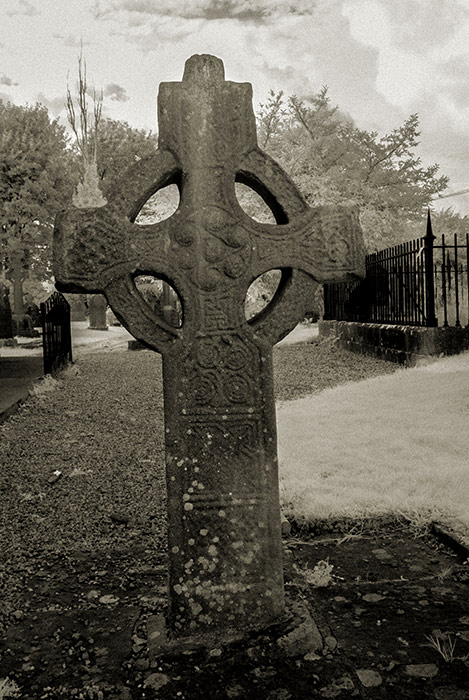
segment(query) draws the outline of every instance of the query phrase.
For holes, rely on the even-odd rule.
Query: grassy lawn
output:
[[[290,401],[279,401],[277,408],[281,493],[285,513],[299,520],[317,520],[405,514],[417,521],[454,518],[469,529],[469,352],[458,356],[441,359],[424,367],[404,370],[326,389],[315,395]]]
[[[468,393],[469,353],[413,370],[400,370],[390,363],[356,355],[319,343],[275,349],[274,353],[282,504],[286,514],[302,520],[349,518],[405,513],[428,519],[440,515],[455,516],[469,528]],[[5,556],[28,559],[32,548],[62,551],[83,547],[115,546],[125,531],[109,525],[109,513],[125,512],[134,524],[129,533],[140,528],[153,540],[165,537],[165,492],[161,360],[155,353],[122,351],[88,355],[51,385],[52,390],[33,397],[0,430],[2,508],[0,516],[0,542]],[[57,483],[48,482],[58,470],[63,475]]]

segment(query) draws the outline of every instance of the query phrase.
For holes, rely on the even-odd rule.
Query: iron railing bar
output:
[[[460,320],[459,297],[459,274],[458,263],[457,236],[457,232],[454,235],[454,257],[455,291],[455,297],[456,317],[456,321],[455,323],[456,327],[460,327]]]
[[[456,323],[460,326],[466,295],[468,307],[467,325],[469,326],[469,233],[465,237],[465,245],[454,236],[454,242],[449,246],[444,235],[436,243],[431,228],[427,220],[427,235],[366,256],[366,277],[365,282],[351,284],[325,285],[325,318],[340,318],[344,320],[360,320],[365,322],[404,323],[411,325],[437,325],[435,298],[442,309],[442,322],[445,327],[454,322],[450,315],[450,308],[456,315]],[[466,267],[461,262],[460,251],[465,249],[463,253]],[[463,286],[467,283],[467,294]],[[450,297],[452,288],[455,294]]]
[[[446,252],[445,237],[442,233],[442,247],[441,245],[442,253],[442,261],[441,265],[442,275],[442,289],[443,299],[444,321],[444,327],[448,327],[448,318],[447,295],[446,268],[445,259],[446,261]]]
[[[469,328],[469,233],[466,233],[466,275],[467,297],[467,322],[466,326]]]

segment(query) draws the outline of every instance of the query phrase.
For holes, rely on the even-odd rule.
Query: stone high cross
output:
[[[58,216],[55,233],[55,273],[59,290],[70,292],[104,293],[116,316],[135,337],[163,355],[163,367],[169,555],[169,631],[178,640],[212,632],[224,639],[231,631],[260,626],[283,614],[284,602],[272,357],[272,346],[301,320],[317,283],[340,280],[363,273],[364,249],[356,210],[345,207],[309,208],[282,169],[257,146],[251,84],[225,81],[223,61],[207,54],[188,59],[182,82],[161,83],[158,98],[159,148],[155,155],[141,160],[122,178],[122,184],[106,206],[93,209],[71,209]],[[180,297],[183,310],[182,328],[169,325],[149,308],[133,283],[136,275],[152,275],[170,282]],[[265,271],[281,268],[283,273],[279,290],[270,305],[250,322],[245,320],[244,305],[247,289]],[[161,188],[176,182],[180,192],[180,206],[169,219],[149,226],[133,223],[144,203]],[[277,224],[257,223],[238,205],[234,182],[245,183],[258,193],[272,210]]]

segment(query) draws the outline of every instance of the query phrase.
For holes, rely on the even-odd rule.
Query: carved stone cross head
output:
[[[163,354],[169,553],[169,633],[178,638],[257,626],[283,613],[283,594],[275,417],[271,347],[301,320],[316,285],[364,273],[364,247],[356,209],[345,207],[308,207],[297,189],[278,164],[258,148],[250,84],[225,81],[222,61],[210,55],[194,56],[187,60],[182,83],[161,83],[158,100],[159,146],[156,154],[140,161],[123,176],[121,185],[104,207],[83,210],[71,209],[58,216],[55,233],[55,275],[61,291],[104,293],[115,314],[134,336]],[[165,323],[147,304],[138,291],[133,279],[145,273],[169,281],[180,296],[183,314],[181,329]],[[255,318],[247,322],[243,307],[248,287],[258,276],[271,269],[282,269],[282,281],[271,304]],[[137,225],[134,220],[149,197],[172,182],[179,186],[180,205],[171,218],[153,225]],[[257,223],[243,211],[236,197],[235,182],[247,184],[261,196],[274,214],[276,224]]]
[[[250,84],[225,81],[222,60],[212,56],[194,56],[187,61],[182,83],[161,83],[158,100],[159,148],[156,154],[141,160],[122,177],[122,183],[106,207],[70,210],[57,220],[56,237],[55,276],[63,291],[104,292],[116,314],[137,338],[164,354],[174,341],[212,328],[231,330],[242,327],[250,334],[275,342],[299,321],[304,299],[305,274],[319,283],[333,281],[363,270],[363,247],[357,212],[347,207],[322,207],[310,209],[283,170],[258,148]],[[181,298],[184,318],[181,330],[167,325],[147,306],[132,280],[143,273],[169,280]],[[275,267],[285,271],[280,293],[265,315],[248,325],[244,315],[244,302],[247,288],[259,275]],[[172,182],[180,189],[180,206],[168,220],[152,225],[139,225],[133,222],[150,196]],[[277,225],[262,224],[251,219],[240,206],[235,194],[235,182],[247,184],[264,199],[273,212]]]

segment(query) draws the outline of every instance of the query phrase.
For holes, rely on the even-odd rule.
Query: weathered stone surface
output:
[[[320,282],[344,279],[363,272],[364,252],[357,210],[345,207],[309,208],[283,170],[258,148],[250,84],[225,82],[223,63],[213,56],[194,56],[187,61],[182,83],[161,83],[159,94],[159,152],[136,163],[105,207],[81,210],[71,209],[58,217],[54,236],[56,280],[61,291],[104,293],[116,316],[135,337],[163,355],[169,538],[170,634],[176,638],[220,631],[222,637],[231,629],[244,630],[264,624],[282,613],[284,606],[275,416],[272,369],[272,347],[302,319],[311,294]],[[164,321],[147,304],[134,285],[133,278],[144,273],[168,280],[180,296],[183,318],[180,329]],[[284,270],[280,290],[267,309],[247,323],[243,303],[249,286],[259,275],[275,267]],[[154,225],[140,226],[133,223],[145,201],[158,189],[176,182],[181,194],[179,207],[171,217]],[[248,217],[236,202],[235,181],[246,184],[259,193],[273,211],[277,225],[261,224]]]
[[[362,685],[367,688],[380,686],[382,683],[382,678],[379,672],[372,669],[357,669],[356,673]]]
[[[158,690],[166,685],[170,682],[170,678],[166,674],[160,673],[152,673],[145,679],[144,683],[144,687],[153,689]]]
[[[405,666],[405,671],[406,675],[413,677],[420,678],[432,678],[438,674],[438,667],[432,663],[426,664],[413,664]]]
[[[338,643],[336,638],[332,636],[326,636],[324,640],[324,643],[326,648],[329,652],[333,652],[337,649]]]
[[[288,657],[297,657],[312,653],[323,649],[323,642],[321,634],[315,622],[305,606],[295,610],[295,624],[292,630],[278,639],[277,644],[283,656]]]
[[[368,593],[370,594],[365,594],[362,599],[364,601],[370,603],[375,603],[385,599],[385,596],[375,593]]]
[[[89,328],[95,330],[107,330],[108,328],[106,315],[107,305],[107,300],[103,295],[97,294],[93,294],[88,297],[89,323]]]
[[[102,596],[99,598],[99,602],[106,605],[112,605],[120,601],[118,597],[111,594],[107,595]]]
[[[351,691],[355,692],[354,688],[355,688],[352,678],[347,674],[334,680],[332,684],[319,689],[319,696],[326,698],[335,698],[343,695],[343,691]]]
[[[71,321],[87,321],[87,304],[85,295],[67,295],[66,298],[70,305],[71,315]]]

